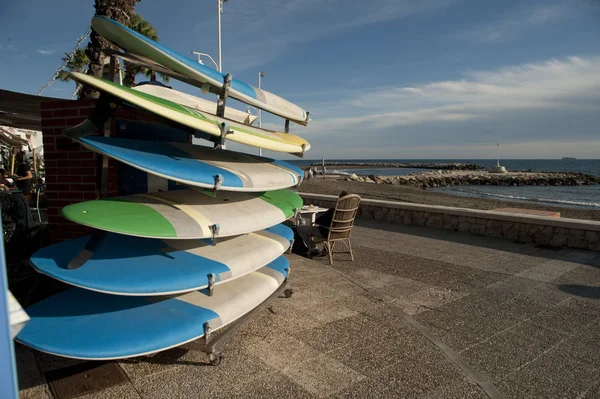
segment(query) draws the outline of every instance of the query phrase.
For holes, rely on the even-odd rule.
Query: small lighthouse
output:
[[[507,171],[505,167],[500,165],[499,158],[500,158],[499,154],[500,148],[500,143],[497,143],[497,165],[489,170],[490,173],[506,173]]]

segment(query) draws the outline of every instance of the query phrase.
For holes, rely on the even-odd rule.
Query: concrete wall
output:
[[[516,242],[542,244],[557,247],[564,247],[586,249],[600,252],[600,222],[507,213],[459,208],[377,200],[363,199],[358,214],[359,218],[371,219],[411,225],[415,225],[464,232],[479,235],[505,238]],[[305,204],[311,204],[327,207],[334,206],[337,196],[303,193],[299,193],[304,200]]]

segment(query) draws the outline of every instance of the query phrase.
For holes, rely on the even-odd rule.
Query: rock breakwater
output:
[[[403,176],[381,176],[369,175],[368,177],[362,176],[352,175],[345,180],[371,182],[382,184],[403,185],[424,188],[443,187],[459,185],[486,185],[519,186],[527,185],[534,186],[570,186],[591,185],[600,184],[600,177],[596,176],[579,173],[561,172],[513,172],[505,174],[494,174],[485,172],[463,173],[456,173],[450,172],[439,171],[433,172],[420,173]]]
[[[475,164],[453,163],[431,163],[427,162],[423,163],[405,163],[383,162],[350,162],[341,161],[337,162],[326,162],[325,167],[342,167],[340,168],[349,167],[372,168],[408,168],[425,169],[448,170],[474,170],[472,171],[483,169],[481,166]],[[322,166],[321,162],[315,162],[309,166]]]

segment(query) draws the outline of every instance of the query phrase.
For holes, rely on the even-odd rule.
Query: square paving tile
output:
[[[574,335],[568,337],[558,345],[557,350],[561,350],[567,352],[573,357],[583,362],[586,362],[592,366],[600,368],[600,318],[595,321]]]
[[[515,327],[502,332],[460,353],[465,360],[477,370],[485,375],[497,384],[507,375],[518,370],[522,366],[533,360],[565,337],[558,333],[525,323],[522,323]]]
[[[280,301],[275,301],[265,310],[264,315],[266,321],[264,325],[268,325],[268,330],[276,328],[288,332],[300,332],[321,326],[321,325],[325,324],[305,311],[296,309],[292,304],[292,302],[283,299]],[[298,294],[296,291],[291,299]]]
[[[328,352],[354,343],[359,341],[377,326],[373,319],[367,315],[359,314],[358,315],[324,324],[315,328],[302,331],[287,331],[292,336],[317,350],[321,352]]]
[[[263,340],[257,343],[247,346],[246,349],[252,355],[261,360],[266,364],[276,370],[281,371],[295,365],[316,357],[323,354],[308,345],[283,332],[274,331]]]
[[[530,268],[516,275],[519,277],[545,282],[549,282],[559,277],[572,270],[577,268],[579,264],[557,260],[553,260],[542,263],[541,265]]]
[[[574,299],[569,299],[533,317],[529,321],[530,323],[560,332],[570,334],[574,333],[582,329],[600,317],[600,311]]]
[[[435,396],[437,391],[441,389],[450,391],[451,387],[456,388],[456,385],[467,383],[466,378],[461,371],[442,354],[438,351],[432,351],[416,360],[397,363],[381,371],[377,376],[377,380],[386,385],[385,396],[380,397],[392,397],[405,398]],[[473,388],[476,386],[470,385],[469,388]]]
[[[231,389],[211,397],[221,397],[229,399],[280,399],[284,398],[305,399],[315,399],[320,397],[309,392],[299,385],[295,383],[283,374],[279,373],[275,373],[257,379],[246,384],[237,384],[231,387]]]
[[[507,301],[497,306],[496,309],[501,312],[504,311],[512,317],[521,320],[525,320],[530,318],[546,310],[548,308],[542,305],[537,302],[530,299],[526,297],[519,296],[509,301]]]
[[[356,269],[349,273],[350,276],[359,282],[362,286],[378,288],[403,282],[405,279],[397,275],[389,274],[378,271],[373,269],[365,268],[359,268],[361,269]]]
[[[511,317],[504,312],[498,313],[493,309],[488,313],[488,317],[484,322],[480,315],[470,315],[462,317],[457,317],[456,323],[439,337],[454,350],[460,351],[478,343],[495,335],[520,323],[518,320]]]
[[[590,366],[571,357],[564,351],[553,350],[539,357],[518,371],[510,375],[498,385],[499,390],[509,398],[576,398],[593,388],[598,382],[599,369]]]
[[[487,288],[502,291],[514,295],[519,295],[526,291],[530,290],[543,284],[542,282],[521,277],[517,276],[513,276],[489,285]]]
[[[363,294],[349,296],[345,296],[330,303],[333,305],[340,305],[346,308],[354,311],[359,313],[370,312],[378,312],[382,308],[386,306],[383,300],[373,297],[372,295],[365,293],[361,293]]]
[[[297,364],[283,371],[288,378],[308,392],[319,397],[327,397],[346,388],[359,381],[366,379],[366,377],[349,367],[325,355],[323,355],[300,364]]]
[[[408,296],[408,299],[415,304],[429,308],[436,308],[469,295],[469,293],[455,290],[438,287],[433,287],[428,289],[427,289]]]
[[[180,367],[134,379],[132,381],[135,388],[144,399],[187,398],[211,397],[227,391],[234,385],[249,383],[254,380],[272,374],[275,370],[266,365],[259,359],[243,351],[225,352],[225,356],[221,364],[217,367],[209,365],[205,353],[190,351],[190,357],[186,364]]]
[[[407,298],[409,295],[435,287],[429,284],[406,278],[401,279],[403,280],[394,284],[388,285],[376,291],[390,298]]]
[[[554,306],[572,297],[571,294],[565,292],[558,286],[553,283],[548,283],[546,284],[542,284],[528,290],[520,294],[519,297],[526,298],[543,306],[550,307]]]
[[[429,353],[437,350],[429,341],[413,329],[408,328],[397,330],[390,334],[374,332],[365,337],[364,340],[356,342],[327,353],[328,356],[337,360],[363,374],[371,377],[375,375],[382,369],[395,365],[396,363],[413,362],[419,359]]]

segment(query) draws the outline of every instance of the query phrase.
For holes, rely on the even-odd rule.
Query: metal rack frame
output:
[[[222,361],[224,356],[220,349],[231,334],[237,331],[251,319],[256,313],[269,305],[274,299],[279,297],[283,292],[284,298],[290,298],[293,294],[293,289],[289,287],[289,269],[288,275],[277,290],[255,308],[224,328],[223,330],[213,333],[210,330],[210,326],[205,323],[205,335],[197,340],[187,344],[190,349],[206,353],[209,359],[211,365],[218,366]]]

